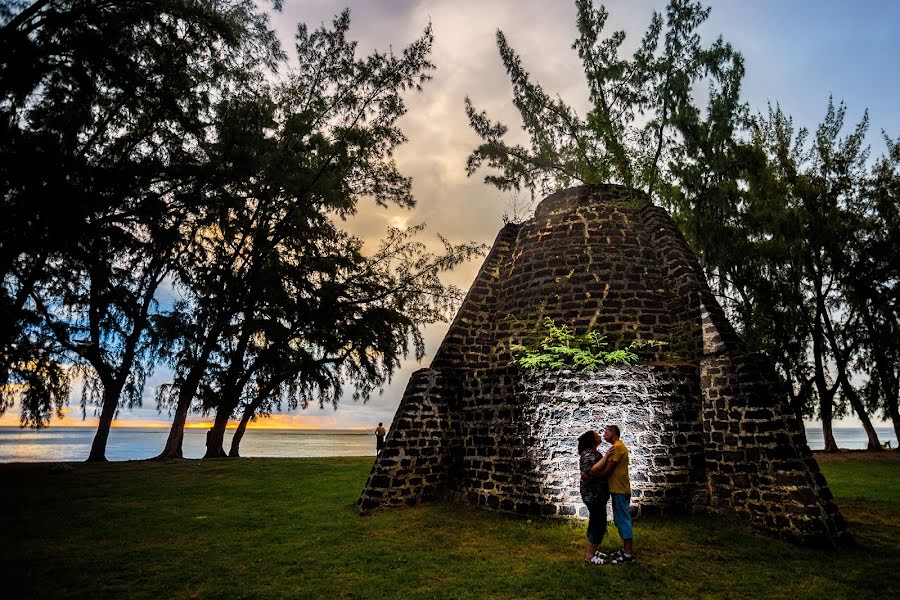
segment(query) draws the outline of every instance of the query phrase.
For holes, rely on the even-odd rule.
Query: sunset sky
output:
[[[293,48],[293,33],[299,21],[314,27],[349,6],[351,10],[351,38],[358,40],[360,54],[392,46],[398,50],[416,38],[431,21],[435,39],[432,61],[437,68],[422,94],[408,97],[409,113],[400,123],[410,141],[395,153],[401,170],[412,177],[417,206],[413,210],[385,209],[362,202],[357,216],[347,223],[348,230],[373,243],[385,233],[387,227],[427,222],[426,239],[434,241],[438,232],[452,240],[491,243],[502,224],[501,217],[511,197],[483,184],[482,176],[466,177],[465,158],[478,142],[465,117],[462,100],[469,94],[475,105],[516,130],[519,122],[511,100],[511,88],[495,48],[495,32],[502,29],[532,75],[550,92],[557,93],[583,115],[588,107],[586,86],[579,59],[570,46],[576,34],[574,2],[525,0],[369,0],[359,1],[285,0],[283,13],[276,13],[273,21],[287,49]],[[854,125],[868,107],[871,119],[869,139],[875,156],[882,151],[881,129],[893,137],[900,135],[900,85],[897,62],[900,52],[900,2],[797,0],[712,0],[712,15],[702,29],[708,43],[720,34],[744,54],[747,73],[744,82],[744,96],[754,111],[765,110],[767,102],[778,102],[798,125],[814,128],[824,115],[829,93],[847,102],[849,123]],[[427,328],[428,355],[420,364],[408,359],[381,396],[374,396],[367,404],[355,403],[347,396],[338,409],[314,407],[269,419],[268,426],[331,428],[373,427],[379,421],[390,422],[411,371],[427,366],[448,325]],[[631,51],[647,26],[653,9],[664,11],[665,1],[613,0],[605,3],[611,15],[607,28],[627,31],[626,51]],[[149,381],[143,409],[121,412],[116,425],[168,425],[168,416],[155,410],[154,386],[164,382],[169,372],[161,371]],[[466,290],[480,264],[478,260],[459,268],[447,279]],[[93,424],[95,420],[81,421],[76,389],[69,414],[59,425]],[[18,425],[17,408],[0,418],[0,425]],[[852,418],[840,424],[857,425]]]

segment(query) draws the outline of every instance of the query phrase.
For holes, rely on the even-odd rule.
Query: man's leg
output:
[[[623,541],[623,551],[627,558],[633,556],[633,534],[631,518],[629,509],[630,501],[630,494],[612,494],[614,522]]]

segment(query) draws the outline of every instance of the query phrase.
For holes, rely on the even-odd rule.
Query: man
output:
[[[633,550],[633,536],[630,509],[631,490],[629,472],[629,453],[627,448],[621,440],[619,427],[615,425],[607,425],[603,433],[603,439],[612,445],[602,460],[589,470],[587,477],[603,477],[607,479],[613,507],[614,522],[623,542],[623,549],[605,558],[612,564],[618,565],[635,563],[636,559]]]
[[[384,447],[386,431],[384,427],[382,422],[379,422],[378,426],[375,431],[376,437],[376,449],[377,453],[380,453]]]

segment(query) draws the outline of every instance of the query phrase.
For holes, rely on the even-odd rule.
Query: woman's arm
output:
[[[587,472],[589,476],[593,477],[598,475],[602,472],[606,465],[607,461],[607,457],[605,455],[591,467]]]
[[[612,453],[612,448],[609,448],[602,458],[593,465],[588,471],[589,476],[593,477],[601,475],[606,467],[610,456]]]

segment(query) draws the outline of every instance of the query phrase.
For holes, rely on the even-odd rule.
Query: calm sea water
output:
[[[839,428],[835,427],[833,431],[835,440],[840,448],[847,449],[865,449],[868,443],[868,439],[863,428]],[[806,426],[806,434],[809,447],[813,450],[820,450],[824,448],[824,437],[820,426]],[[898,441],[895,435],[893,427],[875,427],[879,440],[883,444],[890,442],[892,448],[897,449]]]
[[[241,455],[245,457],[316,457],[339,456],[375,456],[375,437],[373,432],[353,430],[300,430],[248,429],[241,443]],[[87,458],[95,431],[88,427],[52,427],[38,431],[0,426],[0,462],[82,461]],[[108,439],[106,458],[113,461],[145,459],[157,456],[164,446],[168,435],[168,428],[113,428]],[[183,451],[186,458],[200,458],[205,452],[206,429],[185,429]],[[229,450],[233,430],[227,430],[224,448]]]
[[[249,429],[241,443],[241,455],[247,457],[317,457],[340,456],[375,456],[375,438],[373,432],[352,430],[287,430]],[[39,431],[0,426],[0,462],[83,461],[88,455],[94,432],[93,428],[53,427]],[[163,447],[169,430],[158,428],[114,428],[110,434],[107,450],[107,458],[114,461],[146,459],[157,455]],[[867,440],[863,428],[834,428],[835,438],[840,448],[861,449],[866,447]],[[200,458],[205,452],[205,429],[186,429],[183,451],[186,458]],[[807,427],[808,442],[811,449],[823,449],[823,436],[820,428]],[[891,427],[878,427],[877,432],[882,443],[889,441],[895,449],[898,443]],[[226,433],[225,448],[229,448],[232,431]]]

